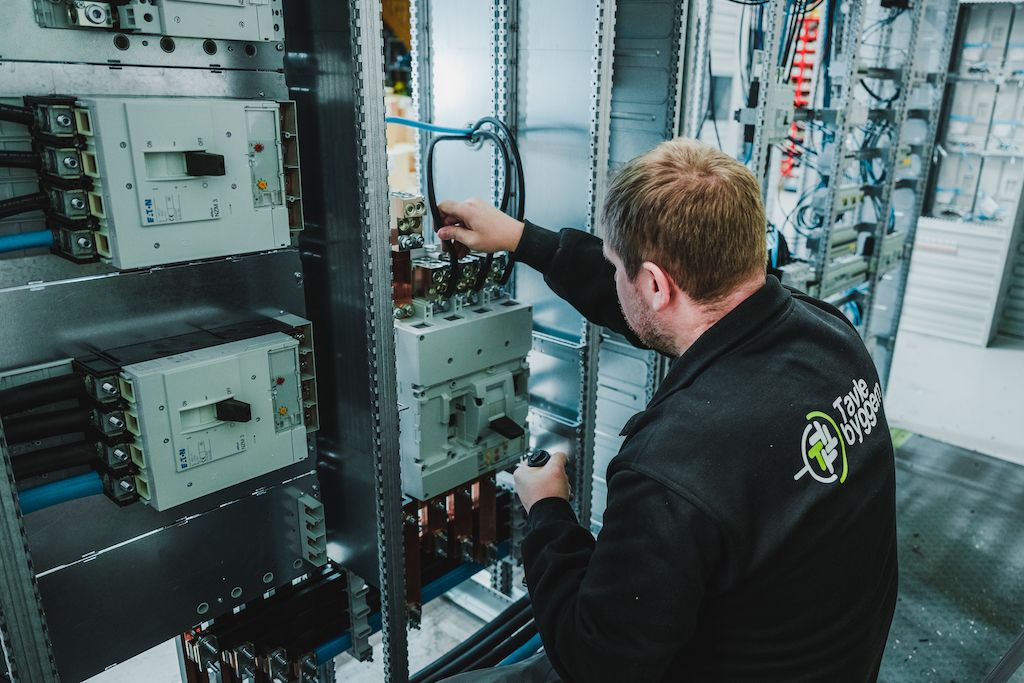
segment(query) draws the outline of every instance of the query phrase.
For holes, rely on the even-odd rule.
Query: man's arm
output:
[[[686,641],[692,636],[698,610],[707,584],[722,553],[722,541],[715,523],[689,501],[644,475],[625,468],[611,476],[603,528],[597,540],[577,522],[567,501],[556,496],[538,501],[530,509],[529,530],[522,549],[535,618],[549,659],[564,681],[588,681],[661,680]]]
[[[503,251],[513,252],[517,260],[531,266],[544,276],[545,281],[555,294],[565,300],[590,321],[624,335],[634,345],[643,347],[626,322],[618,302],[614,279],[615,267],[604,258],[601,240],[585,232],[568,229],[555,233],[528,222],[523,223],[511,218],[492,206],[475,199],[464,202],[443,202],[438,206],[445,225],[438,231],[441,239],[453,239],[474,250],[486,252]]]

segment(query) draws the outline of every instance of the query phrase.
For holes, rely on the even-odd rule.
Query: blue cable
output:
[[[4,253],[33,248],[53,246],[53,233],[49,230],[36,231],[0,236],[0,253]]]
[[[540,634],[538,633],[531,638],[496,665],[498,667],[506,666],[520,662],[535,654],[542,646]]]
[[[400,117],[389,116],[385,118],[386,123],[390,123],[419,129],[440,134],[461,135],[472,135],[473,131],[469,129],[452,128]]]
[[[41,485],[24,490],[19,493],[20,506],[23,515],[66,502],[103,493],[103,485],[100,476],[94,472],[88,473]]]

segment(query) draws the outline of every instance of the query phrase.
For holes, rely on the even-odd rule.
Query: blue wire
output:
[[[542,644],[540,634],[536,634],[525,643],[502,660],[495,666],[500,667],[505,666],[523,661],[536,653],[541,648]]]
[[[446,127],[433,124],[400,117],[389,116],[385,118],[386,123],[390,123],[419,129],[440,134],[461,135],[470,135],[474,132],[470,129],[465,129]]]
[[[22,514],[26,515],[42,509],[70,501],[103,493],[103,485],[100,477],[95,471],[84,474],[30,488],[20,492],[19,497]]]
[[[29,232],[0,236],[0,253],[5,253],[33,248],[53,246],[53,233],[49,230],[42,230],[40,231]]]

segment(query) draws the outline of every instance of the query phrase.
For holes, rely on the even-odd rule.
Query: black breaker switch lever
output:
[[[226,173],[224,156],[222,155],[199,151],[184,152],[186,174],[190,176],[224,176]]]
[[[221,401],[216,404],[216,416],[218,420],[229,422],[249,422],[252,418],[251,408],[250,404],[233,398]]]
[[[510,440],[522,437],[525,433],[524,429],[514,421],[505,415],[492,420],[489,424],[490,429],[499,434],[505,438]]]

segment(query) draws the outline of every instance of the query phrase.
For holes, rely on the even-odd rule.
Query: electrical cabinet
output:
[[[74,112],[75,131],[85,141],[80,160],[59,146],[49,147],[55,170],[69,166],[61,160],[72,157],[71,165],[92,181],[88,197],[88,212],[96,222],[95,237],[98,254],[119,269],[143,268],[155,265],[287,247],[292,243],[292,231],[301,229],[297,149],[292,104],[260,101],[180,98],[103,98],[78,99]]]
[[[36,19],[40,26],[51,28],[109,30],[131,33],[158,34],[168,36],[253,41],[281,40],[284,34],[281,0],[159,0],[135,0],[103,2],[88,0],[33,0]]]

